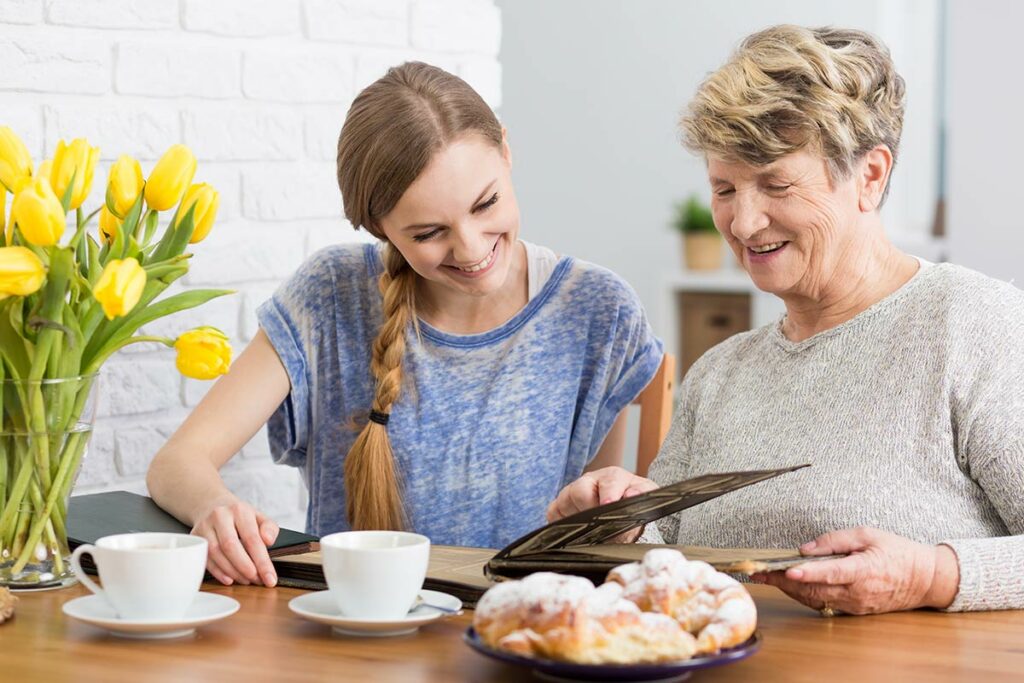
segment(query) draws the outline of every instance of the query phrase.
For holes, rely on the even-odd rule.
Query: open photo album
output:
[[[521,577],[540,570],[584,576],[598,582],[616,565],[638,560],[655,545],[627,544],[609,542],[619,535],[730,492],[809,466],[800,465],[781,469],[746,471],[701,475],[622,500],[592,508],[538,528],[499,550],[433,545],[425,588],[451,593],[470,606],[496,581]],[[112,534],[139,531],[162,531],[186,533],[190,530],[146,497],[121,491],[72,497],[68,517],[69,540],[72,547]],[[326,589],[317,537],[283,528],[270,551],[281,585],[312,589]],[[691,560],[704,560],[720,571],[743,574],[784,569],[810,560],[792,549],[716,548],[671,544]]]

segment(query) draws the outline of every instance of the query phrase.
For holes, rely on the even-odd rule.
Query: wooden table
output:
[[[0,626],[0,681],[24,683],[82,681],[278,682],[299,681],[398,681],[407,682],[531,680],[525,670],[493,662],[469,649],[461,640],[473,613],[430,624],[411,636],[377,639],[333,636],[329,627],[299,619],[286,605],[300,590],[206,585],[203,589],[239,599],[242,609],[232,617],[200,628],[194,637],[168,641],[125,640],[63,616],[61,604],[86,592],[83,587],[33,594],[20,594],[15,619]],[[745,661],[693,674],[692,681],[855,681],[860,682],[1024,680],[1024,611],[959,614],[924,612],[827,619],[789,599],[770,586],[750,586],[759,610],[763,649]]]

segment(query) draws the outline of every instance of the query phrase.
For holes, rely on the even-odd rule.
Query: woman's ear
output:
[[[893,156],[887,145],[878,145],[864,154],[861,159],[858,166],[859,192],[859,209],[866,214],[878,208],[883,198],[893,165]]]
[[[502,156],[511,168],[512,162],[512,157],[510,147],[508,140],[508,133],[507,128],[503,126],[502,129]]]

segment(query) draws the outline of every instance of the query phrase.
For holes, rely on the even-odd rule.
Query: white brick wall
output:
[[[139,158],[146,173],[167,147],[179,141],[189,145],[200,161],[196,181],[211,182],[222,194],[218,221],[210,237],[196,248],[191,270],[180,287],[229,287],[238,294],[149,325],[146,332],[170,335],[200,324],[216,324],[231,336],[237,354],[257,331],[255,309],[308,254],[330,243],[367,239],[344,222],[333,169],[338,132],[352,96],[391,65],[410,59],[429,61],[466,78],[494,108],[501,104],[500,15],[492,0],[0,0],[0,125],[10,125],[26,143],[36,162],[52,154],[59,138],[86,137],[102,151],[87,209],[101,205],[108,165],[122,153]],[[172,351],[148,344],[131,347],[107,363],[96,428],[76,486],[76,494],[115,489],[145,492],[144,474],[154,453],[208,390],[210,384],[181,378],[174,369]],[[227,485],[289,527],[303,528],[306,495],[298,473],[273,465],[262,429],[223,470]]]

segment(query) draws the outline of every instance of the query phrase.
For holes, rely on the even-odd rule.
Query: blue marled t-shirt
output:
[[[544,523],[546,507],[562,487],[577,478],[596,453],[618,415],[652,379],[664,354],[659,340],[653,335],[634,290],[607,269],[563,256],[539,293],[506,323],[485,333],[466,335],[448,334],[421,322],[421,339],[408,329],[402,394],[392,409],[388,428],[412,528],[438,544],[500,548]],[[301,467],[310,493],[306,530],[319,535],[347,529],[344,483],[344,459],[357,434],[351,425],[353,416],[367,414],[376,387],[370,370],[371,345],[383,320],[377,280],[382,269],[379,245],[350,244],[330,247],[316,253],[258,309],[259,322],[280,357],[291,381],[290,394],[267,423],[274,461]]]

